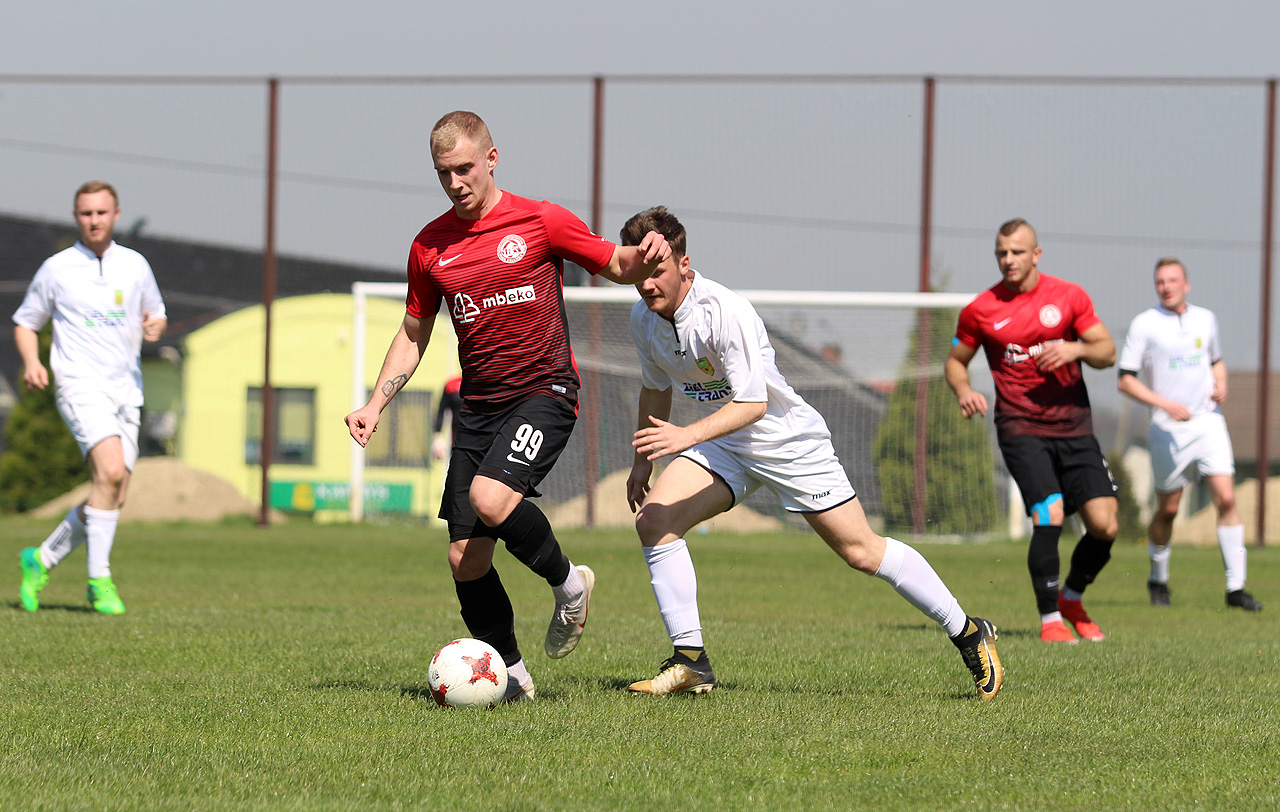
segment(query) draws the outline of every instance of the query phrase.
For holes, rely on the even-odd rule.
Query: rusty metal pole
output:
[[[1257,414],[1258,437],[1257,458],[1258,497],[1257,512],[1257,547],[1266,547],[1266,530],[1267,486],[1269,475],[1269,393],[1271,382],[1270,364],[1272,267],[1273,241],[1275,156],[1276,138],[1276,92],[1277,80],[1273,78],[1266,82],[1266,137],[1265,141],[1261,300],[1259,376]]]
[[[600,459],[599,447],[601,396],[600,375],[596,364],[590,364],[585,371],[585,388],[588,393],[588,408],[585,412],[585,449],[584,468],[585,490],[585,527],[595,527],[595,510],[596,482],[599,477]],[[604,101],[605,79],[598,75],[593,81],[593,137],[591,205],[591,230],[600,235],[603,229],[603,157]],[[600,344],[602,331],[600,305],[591,303],[587,307],[588,337],[588,351],[602,358]],[[600,285],[599,277],[590,275],[590,285]]]
[[[921,309],[917,316],[917,341],[914,449],[914,493],[912,507],[912,531],[919,536],[925,532],[927,494],[928,392],[930,357],[932,332],[931,328],[932,314],[928,309]],[[935,81],[933,77],[924,77],[924,107],[920,236],[919,292],[931,291],[931,218],[934,98],[935,94]]]
[[[265,244],[263,258],[262,282],[264,314],[264,340],[262,402],[263,416],[260,448],[261,476],[261,507],[258,524],[264,527],[269,525],[270,503],[270,488],[269,469],[272,461],[275,426],[275,396],[271,383],[272,306],[276,293],[276,259],[275,230],[278,133],[278,108],[279,80],[273,77],[268,80],[268,122],[267,131]]]

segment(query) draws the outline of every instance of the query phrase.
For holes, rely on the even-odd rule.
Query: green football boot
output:
[[[20,598],[22,606],[26,611],[33,612],[37,611],[39,607],[38,595],[48,582],[49,572],[42,562],[38,547],[30,547],[22,550],[20,556],[20,560],[22,572],[22,580],[20,588]]]
[[[88,600],[96,611],[105,614],[119,615],[125,613],[126,609],[110,576],[89,579],[86,596]]]

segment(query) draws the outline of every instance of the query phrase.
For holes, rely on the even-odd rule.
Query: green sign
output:
[[[350,506],[350,482],[272,481],[270,491],[270,507],[289,512],[313,512],[323,510],[348,510]],[[372,482],[365,482],[363,486],[363,502],[365,511],[380,513],[411,513],[413,490],[413,485]]]

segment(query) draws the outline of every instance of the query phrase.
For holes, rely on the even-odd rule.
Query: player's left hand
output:
[[[157,341],[161,338],[165,331],[167,326],[167,320],[162,317],[153,317],[148,314],[144,313],[142,327],[143,337],[146,341],[153,342]]]
[[[638,454],[644,455],[650,462],[662,457],[680,453],[695,444],[686,437],[686,428],[650,415],[649,419],[655,426],[641,429],[635,432],[632,444]]]
[[[1084,348],[1080,341],[1061,341],[1045,344],[1042,351],[1036,358],[1037,369],[1043,372],[1050,372],[1078,360],[1083,354]]]
[[[1226,385],[1215,381],[1211,396],[1211,399],[1218,404],[1224,404],[1227,398],[1227,389]]]
[[[672,250],[664,235],[655,231],[649,231],[637,246],[642,262],[647,266],[654,268],[671,256]]]

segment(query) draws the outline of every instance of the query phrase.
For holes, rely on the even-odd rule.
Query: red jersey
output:
[[[1001,282],[982,293],[960,312],[956,340],[974,349],[983,347],[996,387],[995,424],[1002,435],[1028,434],[1055,437],[1084,436],[1092,433],[1090,403],[1078,361],[1043,374],[1034,361],[1048,343],[1077,340],[1080,334],[1099,322],[1089,295],[1078,285],[1040,272],[1037,287],[1024,294],[1011,291]]]
[[[526,199],[504,191],[498,205],[478,221],[461,219],[452,209],[427,225],[414,240],[408,260],[407,313],[421,319],[433,318],[443,297],[449,310],[458,340],[462,378],[461,397],[469,410],[494,413],[534,393],[554,394],[575,402],[580,382],[571,348],[562,290],[563,261],[568,258],[594,274],[610,262],[615,245],[594,234],[574,214],[554,204]]]

